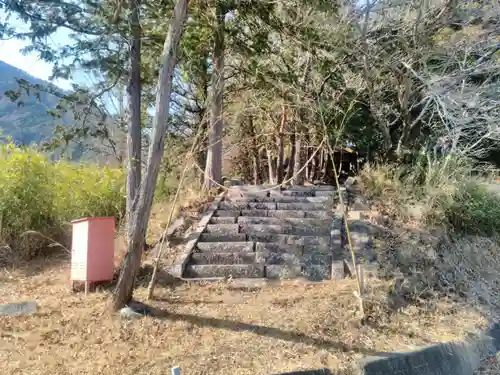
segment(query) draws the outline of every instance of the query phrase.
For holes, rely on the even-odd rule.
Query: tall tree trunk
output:
[[[318,154],[316,154],[313,158],[311,162],[311,164],[310,173],[308,177],[309,181],[313,182],[317,180],[318,159]],[[315,151],[310,151],[313,152]]]
[[[216,18],[214,34],[214,49],[212,61],[213,66],[212,81],[212,94],[211,113],[209,135],[209,146],[207,154],[207,161],[205,171],[204,188],[208,190],[222,183],[222,160],[223,104],[224,82],[223,76],[224,66],[224,54],[225,44],[224,40],[225,28],[225,8],[221,1],[216,1]]]
[[[254,185],[259,185],[260,183],[260,159],[258,153],[254,153],[253,158],[253,181]]]
[[[200,142],[198,152],[196,153],[197,157],[197,162],[201,170],[199,177],[200,184],[204,184],[204,172],[203,168],[205,167],[207,160],[207,145],[208,147],[207,133],[209,120],[206,118],[207,114],[207,106],[209,83],[208,63],[205,63],[202,75],[202,86],[201,97],[199,101],[201,103],[200,110],[198,114],[198,126],[200,126],[200,137],[199,135]],[[208,61],[209,56],[208,53],[204,55],[204,60]]]
[[[197,153],[196,160],[201,170],[200,171],[199,178],[200,184],[204,184],[204,173],[203,166],[206,165],[207,159],[207,149],[208,143],[206,135],[208,128],[208,122],[205,118],[200,116],[201,118],[199,125],[201,129],[200,130],[200,135],[199,137],[200,141],[198,146],[199,148]],[[202,110],[203,114],[206,112]]]
[[[280,184],[283,182],[284,172],[284,134],[286,123],[286,107],[283,103],[282,110],[282,119],[277,141],[278,152],[277,171],[277,183]]]
[[[255,129],[253,121],[253,117],[248,115],[248,120],[249,134],[251,138],[252,155],[253,169],[253,183],[256,185],[260,184],[260,158],[258,146],[257,142]]]
[[[140,22],[140,6],[141,0],[129,0],[130,11],[129,20],[131,30],[130,47],[130,67],[127,90],[129,105],[129,119],[127,139],[128,157],[127,192],[127,199],[126,203],[128,236],[130,236],[131,220],[131,216],[134,208],[134,204],[141,181],[141,81],[141,36],[142,32]]]
[[[302,159],[303,152],[301,143],[303,138],[303,134],[302,131],[296,134],[295,146],[295,156],[293,174],[293,185],[302,185],[304,182],[304,171],[300,171],[303,165],[303,157]]]
[[[320,167],[320,179],[323,181],[321,182],[326,182],[327,174],[327,166],[329,158],[329,152],[328,154],[324,147],[321,152]]]
[[[310,175],[310,163],[306,162],[309,160],[309,148],[306,148],[304,154],[305,152],[305,156],[304,159],[306,160],[305,164],[304,177],[305,181],[310,181],[309,177]]]
[[[268,148],[265,150],[267,151],[268,167],[269,178],[268,180],[270,184],[275,184],[276,182],[276,158],[273,158],[271,150]]]
[[[175,6],[171,23],[165,40],[158,80],[153,128],[147,163],[146,175],[140,189],[140,194],[132,216],[132,225],[130,229],[130,238],[127,255],[114,293],[112,306],[116,311],[130,302],[132,298],[136,275],[140,267],[144,242],[153,201],[155,188],[164,151],[164,141],[167,129],[173,73],[176,64],[178,47],[187,17],[188,0],[178,0]]]
[[[296,141],[296,136],[295,132],[292,132],[290,136],[290,142],[291,148],[289,157],[289,161],[287,171],[285,178],[286,182],[287,181],[292,178],[295,165]]]

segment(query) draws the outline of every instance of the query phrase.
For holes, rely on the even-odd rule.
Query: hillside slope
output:
[[[20,106],[5,96],[5,92],[9,90],[17,91],[19,87],[15,79],[24,79],[33,84],[47,84],[47,82],[34,77],[22,70],[8,64],[0,60],[0,134],[3,136],[11,136],[16,143],[24,144],[37,143],[42,140],[50,137],[57,122],[54,118],[47,113],[47,109],[52,109],[58,104],[58,98],[48,94],[42,94],[39,102],[34,95],[24,95],[21,99],[24,105]]]

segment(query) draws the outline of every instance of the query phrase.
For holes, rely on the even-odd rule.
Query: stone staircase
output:
[[[342,260],[341,241],[341,216],[337,215],[338,193],[333,186],[295,187],[286,190],[259,186],[232,186],[221,201],[215,203],[207,216],[189,250],[182,268],[182,278],[213,280],[231,278],[260,278],[275,279],[305,277],[310,280],[319,280],[343,277],[344,264]]]

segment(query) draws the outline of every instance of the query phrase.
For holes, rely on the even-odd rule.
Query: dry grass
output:
[[[69,265],[64,263],[45,269],[43,264],[33,273],[34,263],[29,269],[2,274],[0,281],[0,302],[36,299],[41,309],[36,315],[25,317],[0,318],[0,360],[4,374],[121,374],[166,374],[170,366],[179,365],[186,374],[266,374],[301,369],[326,367],[332,369],[348,368],[356,359],[378,353],[409,350],[432,343],[456,339],[484,326],[486,322],[477,311],[445,299],[422,308],[410,307],[393,314],[387,308],[387,297],[391,282],[373,281],[368,296],[368,310],[372,315],[371,324],[361,325],[356,315],[355,285],[351,280],[312,285],[296,282],[288,282],[258,290],[238,290],[227,284],[197,285],[184,284],[175,289],[158,287],[154,306],[164,311],[163,317],[126,321],[107,312],[108,291],[99,291],[88,296],[70,293],[68,285]],[[135,294],[139,299],[144,298],[146,291],[140,287]]]
[[[188,227],[198,220],[200,216],[206,209],[209,203],[213,198],[210,192],[204,192],[197,188],[187,186],[182,189],[178,200],[173,208],[174,210],[172,222],[182,214],[186,221],[186,226]],[[156,243],[165,231],[173,204],[172,200],[162,202],[158,202],[153,205],[148,227],[147,243]]]

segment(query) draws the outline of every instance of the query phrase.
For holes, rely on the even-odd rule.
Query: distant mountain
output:
[[[20,106],[4,95],[6,91],[10,90],[17,91],[19,87],[16,79],[23,79],[32,84],[46,85],[49,83],[32,76],[26,72],[0,60],[0,135],[5,136],[11,136],[16,143],[23,144],[38,143],[43,140],[50,138],[56,125],[62,121],[57,120],[47,113],[47,109],[54,109],[59,101],[58,97],[45,93],[40,94],[40,101],[31,93],[30,97],[24,93],[20,99],[24,105]]]

